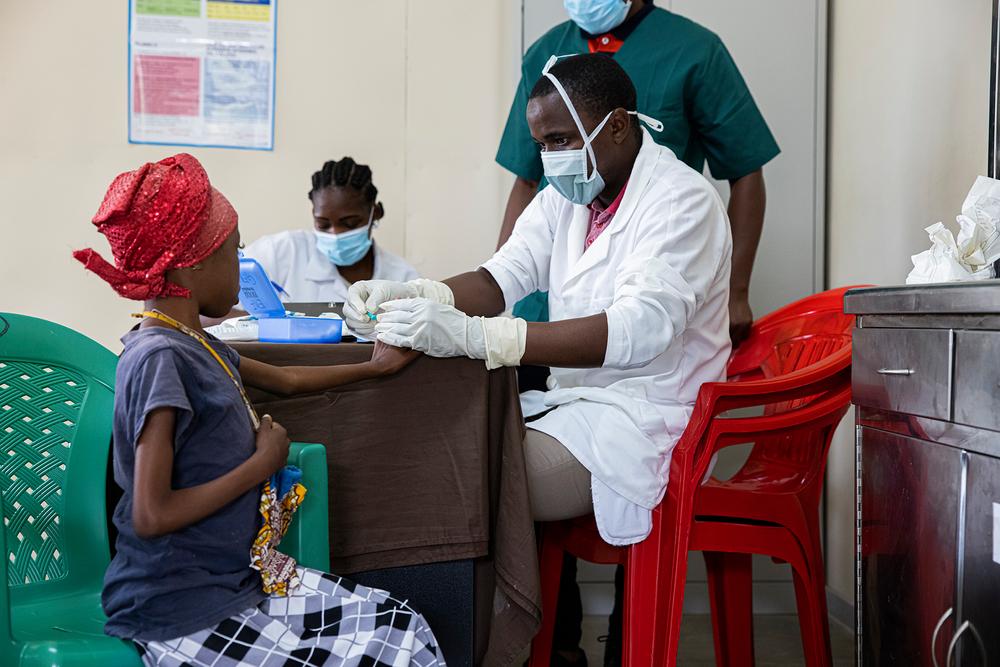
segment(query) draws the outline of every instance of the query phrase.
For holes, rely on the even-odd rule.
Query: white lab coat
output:
[[[607,542],[618,545],[640,542],[651,532],[651,511],[664,496],[672,448],[688,423],[700,385],[724,379],[730,349],[728,303],[732,242],[726,210],[714,187],[643,130],[643,142],[618,211],[607,229],[583,252],[589,221],[589,208],[572,204],[549,187],[539,193],[519,218],[509,241],[484,265],[502,289],[507,308],[536,289],[548,291],[549,315],[552,322],[607,312],[608,342],[603,367],[586,369],[552,368],[543,406],[555,409],[528,426],[557,438],[591,472],[594,507],[600,533]]]
[[[245,256],[257,259],[272,280],[283,288],[284,293],[278,293],[283,302],[345,302],[350,285],[339,273],[336,266],[317,249],[314,234],[308,230],[292,230],[265,236],[253,242],[243,251]],[[419,277],[417,271],[403,259],[383,249],[376,242],[375,249],[373,280],[407,281]]]

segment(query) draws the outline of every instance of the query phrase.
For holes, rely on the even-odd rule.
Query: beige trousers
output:
[[[591,489],[591,474],[558,440],[529,426],[524,441],[524,449],[529,495],[533,518],[537,521],[553,521],[567,519],[591,513],[593,509]]]

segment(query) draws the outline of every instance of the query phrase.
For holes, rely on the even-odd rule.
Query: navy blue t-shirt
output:
[[[246,461],[255,451],[255,436],[243,399],[222,367],[198,341],[172,328],[152,327],[132,331],[123,337],[124,349],[117,368],[114,414],[114,479],[125,492],[113,515],[118,532],[117,552],[106,573],[102,601],[108,620],[104,630],[112,636],[151,641],[174,639],[209,627],[264,600],[259,574],[249,567],[250,549],[258,529],[259,490],[253,489],[212,515],[179,531],[150,540],[136,536],[132,523],[135,447],[148,415],[157,408],[173,407],[176,415],[172,485],[177,490],[213,481]],[[211,338],[210,343],[236,374],[240,357],[225,344]]]

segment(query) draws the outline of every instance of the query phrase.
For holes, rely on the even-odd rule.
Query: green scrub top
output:
[[[667,147],[699,173],[703,171],[706,160],[713,178],[732,181],[759,169],[781,152],[733,59],[718,36],[690,20],[656,6],[640,20],[614,56],[636,87],[638,111],[663,122],[663,132],[649,131],[655,141]],[[512,104],[495,161],[516,175],[544,186],[540,151],[531,137],[526,118],[527,99],[550,56],[589,53],[588,45],[578,26],[568,20],[547,32],[529,48],[522,61],[521,78]],[[516,305],[515,314],[530,321],[547,321],[547,298],[538,292]]]

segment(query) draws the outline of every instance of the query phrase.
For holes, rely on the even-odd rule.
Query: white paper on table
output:
[[[979,176],[967,196],[962,207],[962,215],[958,217],[970,220],[965,225],[974,225],[979,236],[978,242],[982,250],[981,265],[991,264],[1000,258],[1000,180]]]
[[[959,229],[957,236],[943,223],[939,222],[926,228],[931,244],[930,249],[911,257],[913,268],[906,280],[907,284],[935,283],[991,279],[996,276],[992,265],[1000,258],[1000,181],[981,176],[976,180],[963,203],[962,213],[955,218]]]

